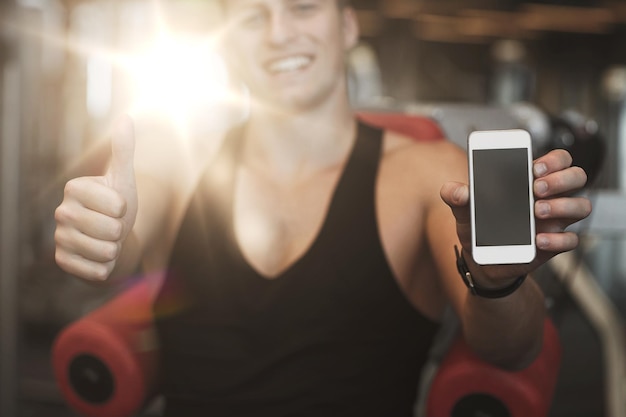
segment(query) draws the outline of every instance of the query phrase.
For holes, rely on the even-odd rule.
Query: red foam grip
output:
[[[81,415],[87,417],[128,417],[134,415],[157,391],[158,348],[152,324],[152,304],[156,291],[156,283],[144,278],[143,280],[91,313],[68,326],[59,333],[52,348],[52,361],[56,380],[68,405]],[[112,377],[112,393],[95,401],[80,394],[85,387],[76,386],[76,379],[72,380],[70,369],[77,359],[87,356],[100,362]],[[92,374],[93,383],[97,385],[100,376]]]
[[[551,321],[547,319],[544,326],[544,335],[542,351],[531,365],[520,371],[508,371],[498,368],[483,361],[473,354],[463,339],[459,337],[451,346],[434,377],[427,400],[427,416],[432,417],[451,417],[459,415],[458,407],[461,400],[466,399],[475,394],[482,395],[497,399],[504,406],[511,417],[547,417],[555,387],[561,358],[561,347],[556,329]]]

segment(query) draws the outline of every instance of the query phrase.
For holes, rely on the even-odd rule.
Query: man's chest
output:
[[[371,220],[377,234],[371,238],[380,240],[384,251],[399,279],[407,280],[422,242],[423,206],[415,195],[409,195],[393,185],[384,177],[378,179],[373,185],[367,199],[355,196],[353,202],[349,189],[337,188],[340,177],[339,172],[329,172],[297,185],[286,187],[242,169],[234,188],[233,199],[233,227],[239,248],[247,261],[264,276],[274,278],[307,253],[324,228],[331,210],[347,212],[346,219],[358,211],[373,208],[374,214]],[[353,240],[362,236],[351,236]],[[347,201],[350,207],[345,207]],[[348,195],[336,196],[343,193]]]
[[[235,182],[233,196],[233,227],[237,243],[245,259],[262,275],[268,278],[274,278],[305,254],[321,231],[330,206],[338,178],[338,173],[330,172],[300,183],[286,183],[271,180],[250,170],[242,169]]]

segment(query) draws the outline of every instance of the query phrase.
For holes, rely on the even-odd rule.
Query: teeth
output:
[[[288,72],[298,70],[309,64],[311,60],[309,57],[301,56],[296,56],[279,60],[272,63],[269,68],[271,72],[276,73]]]

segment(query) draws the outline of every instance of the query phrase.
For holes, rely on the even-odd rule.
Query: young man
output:
[[[127,121],[113,137],[112,164],[104,177],[74,179],[67,184],[65,198],[57,210],[57,263],[68,272],[96,282],[132,271],[142,258],[146,270],[165,271],[165,280],[155,306],[156,327],[160,336],[168,416],[278,416],[313,415],[336,416],[410,416],[420,371],[445,306],[451,304],[459,317],[466,340],[480,356],[502,367],[519,368],[529,364],[541,348],[544,313],[543,295],[530,277],[504,298],[472,296],[458,274],[453,246],[460,244],[476,285],[486,290],[508,288],[556,254],[576,248],[578,236],[563,229],[591,213],[589,200],[565,196],[585,185],[586,176],[565,151],[554,151],[534,161],[538,256],[530,265],[480,267],[471,260],[466,154],[448,142],[420,143],[390,132],[381,132],[357,122],[348,102],[343,55],[357,41],[358,31],[354,10],[337,0],[230,0],[224,3],[227,26],[227,58],[235,75],[249,87],[252,99],[250,117],[244,125],[232,130],[215,158],[194,151],[195,147],[158,149],[154,136],[147,140],[138,132],[135,158],[133,129]]]

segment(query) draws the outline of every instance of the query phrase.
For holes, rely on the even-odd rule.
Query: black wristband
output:
[[[525,280],[526,274],[519,277],[511,284],[503,288],[491,289],[479,288],[474,282],[471,273],[468,268],[465,260],[463,256],[459,251],[457,246],[455,244],[456,263],[458,271],[467,287],[468,287],[472,295],[488,298],[501,298],[509,295],[519,288]]]

